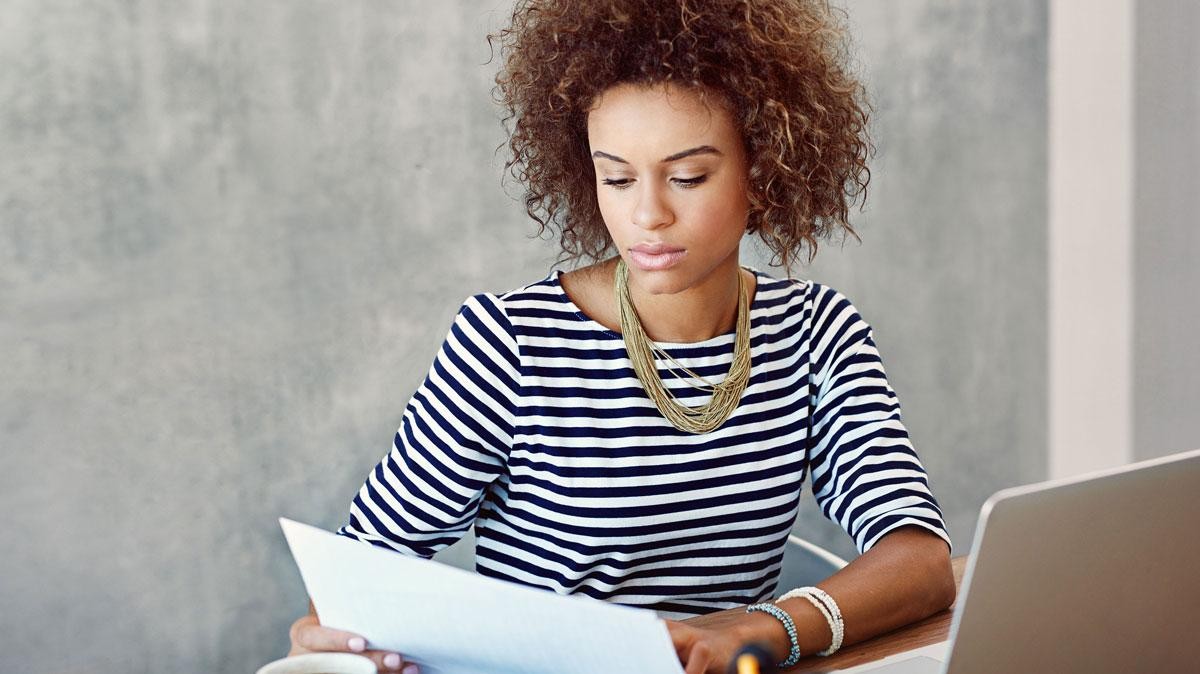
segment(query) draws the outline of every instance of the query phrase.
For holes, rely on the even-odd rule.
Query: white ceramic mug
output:
[[[256,674],[377,674],[377,668],[373,661],[363,656],[350,653],[312,653],[287,657],[268,663],[257,670]]]

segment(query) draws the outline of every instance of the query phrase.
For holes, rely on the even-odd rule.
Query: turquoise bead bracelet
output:
[[[777,667],[786,668],[795,665],[801,657],[796,628],[792,619],[784,610],[772,603],[759,603],[747,607],[746,612],[750,613],[756,611],[766,612],[780,621],[787,632],[791,645],[788,658],[777,664]]]

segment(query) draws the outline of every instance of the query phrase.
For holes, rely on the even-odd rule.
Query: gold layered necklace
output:
[[[616,298],[619,309],[623,341],[636,374],[650,398],[665,418],[679,430],[696,434],[708,432],[720,426],[734,411],[748,382],[751,368],[749,311],[745,281],[739,266],[738,273],[738,305],[733,359],[726,377],[721,383],[715,385],[683,366],[649,339],[644,331],[631,299],[628,284],[628,270],[623,259],[618,259],[615,276]],[[680,403],[664,385],[658,374],[655,358],[656,354],[668,360],[690,376],[703,382],[704,386],[685,381],[691,388],[713,393],[709,403],[696,407],[690,407]]]

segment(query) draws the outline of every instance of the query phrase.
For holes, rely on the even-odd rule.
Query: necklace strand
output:
[[[623,259],[618,259],[614,285],[619,308],[623,340],[632,365],[648,396],[667,420],[679,430],[695,434],[708,432],[722,425],[736,408],[749,379],[751,366],[749,324],[749,311],[744,278],[738,269],[738,307],[733,358],[726,379],[715,385],[686,368],[651,341],[645,333],[631,298],[628,286],[628,270]],[[673,393],[665,387],[658,373],[655,353],[663,355],[686,373],[708,384],[708,389],[686,382],[696,390],[712,390],[712,399],[707,403],[694,408],[681,404]],[[672,370],[675,378],[683,378]]]

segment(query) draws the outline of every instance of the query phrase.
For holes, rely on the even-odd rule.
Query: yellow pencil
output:
[[[736,670],[737,674],[759,674],[760,671],[757,656],[747,653],[739,656],[736,661]]]

